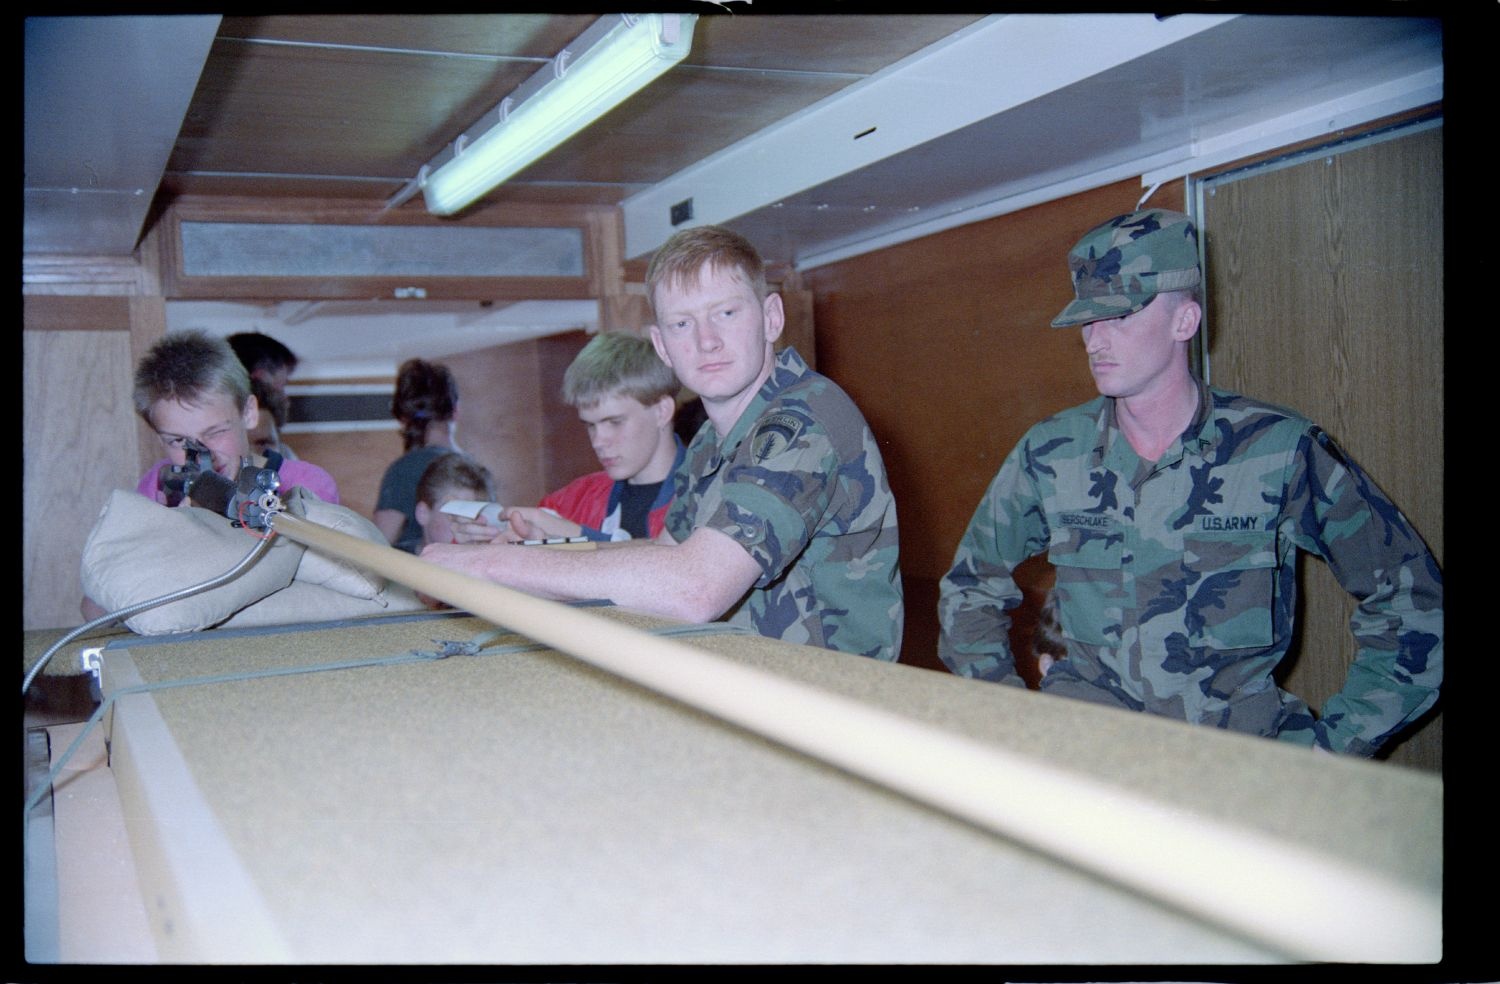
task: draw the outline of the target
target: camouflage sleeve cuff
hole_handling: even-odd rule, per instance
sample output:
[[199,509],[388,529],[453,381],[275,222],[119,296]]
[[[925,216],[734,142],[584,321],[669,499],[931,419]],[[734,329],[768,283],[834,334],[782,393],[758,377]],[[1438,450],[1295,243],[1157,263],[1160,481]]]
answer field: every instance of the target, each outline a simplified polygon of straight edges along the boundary
[[796,558],[808,541],[812,527],[801,513],[784,500],[754,484],[725,484],[722,500],[712,516],[703,524],[731,537],[757,562],[763,572],[756,586],[762,587],[774,580]]

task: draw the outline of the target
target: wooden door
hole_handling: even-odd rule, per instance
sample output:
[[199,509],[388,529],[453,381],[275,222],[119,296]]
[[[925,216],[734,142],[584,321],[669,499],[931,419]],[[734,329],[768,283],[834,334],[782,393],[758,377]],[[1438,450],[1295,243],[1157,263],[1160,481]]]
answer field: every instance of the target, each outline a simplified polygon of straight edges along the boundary
[[[1202,180],[1195,196],[1204,243],[1208,307],[1204,336],[1206,372],[1212,384],[1295,409],[1323,426],[1401,509],[1443,563],[1443,130],[1438,120]],[[1282,684],[1317,708],[1342,685],[1354,648],[1347,624],[1354,606],[1323,563],[1313,559],[1302,563],[1299,632]],[[1440,771],[1443,762],[1440,708],[1389,752],[1392,761]]]

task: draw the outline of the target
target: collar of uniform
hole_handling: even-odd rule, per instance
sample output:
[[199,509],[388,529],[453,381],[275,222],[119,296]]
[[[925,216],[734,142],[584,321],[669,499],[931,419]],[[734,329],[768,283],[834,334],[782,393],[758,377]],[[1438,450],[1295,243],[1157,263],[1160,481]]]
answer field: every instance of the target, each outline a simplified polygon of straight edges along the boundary
[[653,511],[669,502],[675,494],[676,475],[682,470],[687,454],[687,449],[682,440],[674,435],[674,440],[676,447],[676,453],[671,471],[668,475],[651,507]]
[[1099,421],[1093,457],[1092,467],[1106,467],[1113,471],[1130,476],[1141,466],[1141,461],[1119,428],[1116,419],[1116,399],[1102,396],[1103,406],[1102,411],[1098,416]]
[[789,346],[777,354],[770,376],[724,440],[719,442],[717,458],[727,459],[732,456],[740,443],[747,437],[751,428],[759,419],[766,406],[783,391],[809,373],[810,369],[793,347]]
[[1202,380],[1195,377],[1195,381],[1198,391],[1198,409],[1191,424],[1184,432],[1183,438],[1184,452],[1191,450],[1201,455],[1206,452],[1218,435],[1213,423],[1213,400],[1211,390]]
[[[1181,453],[1203,454],[1216,438],[1216,432],[1213,426],[1213,403],[1211,390],[1203,381],[1194,377],[1198,398],[1198,405],[1193,418],[1173,447],[1180,445]],[[1094,468],[1102,465],[1118,431],[1115,414],[1115,399],[1102,396],[1103,406],[1099,415],[1092,461]],[[1174,448],[1169,448],[1158,463],[1164,463],[1175,457]]]

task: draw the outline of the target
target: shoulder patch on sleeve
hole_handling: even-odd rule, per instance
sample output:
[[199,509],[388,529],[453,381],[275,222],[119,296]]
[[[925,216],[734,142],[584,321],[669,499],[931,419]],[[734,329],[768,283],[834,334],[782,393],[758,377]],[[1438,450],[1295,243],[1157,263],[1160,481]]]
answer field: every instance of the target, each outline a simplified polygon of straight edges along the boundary
[[759,423],[751,438],[751,450],[753,461],[761,463],[784,451],[793,444],[804,429],[805,423],[803,418],[795,414],[784,412],[777,412],[769,416]]

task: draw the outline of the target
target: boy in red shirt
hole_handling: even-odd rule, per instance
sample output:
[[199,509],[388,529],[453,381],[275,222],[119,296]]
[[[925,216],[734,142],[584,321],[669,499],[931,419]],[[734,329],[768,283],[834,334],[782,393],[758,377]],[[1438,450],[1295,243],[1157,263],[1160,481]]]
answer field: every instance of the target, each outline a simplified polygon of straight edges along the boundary
[[675,394],[679,387],[674,371],[662,362],[648,339],[621,332],[604,332],[591,339],[565,372],[562,399],[577,409],[603,470],[584,476],[546,496],[538,507],[513,507],[505,512],[513,538],[527,539],[581,535],[597,541],[655,538],[661,533],[667,509],[673,498],[673,475],[684,456],[684,447],[674,434]]

